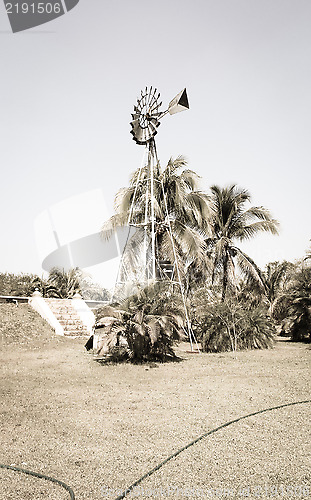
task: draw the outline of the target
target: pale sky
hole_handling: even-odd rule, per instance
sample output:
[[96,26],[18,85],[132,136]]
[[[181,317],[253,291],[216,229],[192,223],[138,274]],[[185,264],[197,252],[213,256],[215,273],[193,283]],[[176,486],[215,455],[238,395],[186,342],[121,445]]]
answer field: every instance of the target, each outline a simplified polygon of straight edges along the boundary
[[130,173],[140,166],[144,148],[136,145],[130,134],[131,112],[141,89],[153,85],[160,91],[164,107],[179,91],[187,87],[190,111],[163,118],[157,137],[159,159],[164,166],[170,156],[186,155],[190,167],[202,176],[202,189],[218,183],[222,187],[233,182],[250,191],[254,205],[266,206],[281,223],[281,236],[264,236],[243,247],[261,266],[272,260],[301,258],[308,247],[311,236],[310,223],[311,95],[311,2],[307,0],[121,0],[80,0],[79,4],[67,14],[49,23],[28,31],[12,34],[3,1],[0,5],[0,97],[1,179],[0,220],[1,230],[0,271],[42,273],[34,235],[34,221],[42,211],[68,198],[101,188],[110,212],[114,195],[119,188],[127,185]]

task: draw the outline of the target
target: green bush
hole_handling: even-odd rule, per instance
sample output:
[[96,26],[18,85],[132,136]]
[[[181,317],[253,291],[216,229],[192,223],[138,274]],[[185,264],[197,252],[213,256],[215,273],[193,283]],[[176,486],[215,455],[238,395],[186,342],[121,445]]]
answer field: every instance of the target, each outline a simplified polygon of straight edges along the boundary
[[206,303],[204,308],[198,308],[197,312],[198,316],[197,321],[197,334],[202,343],[202,350],[205,352],[218,352],[231,351],[235,352],[239,350],[250,349],[261,349],[273,347],[274,341],[275,329],[269,316],[267,308],[261,305],[254,307],[246,306],[245,303],[240,303],[234,296],[223,301],[216,298],[211,299]]
[[31,296],[37,286],[37,282],[41,279],[36,275],[32,274],[28,274],[0,273],[0,295],[7,296],[16,296],[27,297]]
[[[155,285],[147,287],[120,304],[115,306],[106,306],[97,311],[97,327],[101,327],[103,335],[108,337],[109,355],[116,357],[114,349],[120,345],[122,339],[126,344],[129,359],[133,362],[140,362],[152,360],[158,360],[162,361],[175,356],[173,348],[175,341],[179,339],[180,330],[184,323],[184,316],[179,297],[170,293],[166,285],[158,283]],[[97,354],[101,354],[100,348]]]

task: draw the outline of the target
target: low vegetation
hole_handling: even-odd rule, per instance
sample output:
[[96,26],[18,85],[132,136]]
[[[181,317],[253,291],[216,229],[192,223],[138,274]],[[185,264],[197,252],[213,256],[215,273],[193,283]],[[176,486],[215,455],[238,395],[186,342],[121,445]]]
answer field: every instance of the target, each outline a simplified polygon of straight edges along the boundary
[[23,274],[5,273],[1,272],[0,275],[0,296],[31,296],[37,286],[35,284],[39,277],[33,274]]
[[199,301],[195,311],[197,318],[196,322],[197,326],[196,330],[198,338],[202,343],[202,349],[206,352],[220,352],[232,350],[235,354],[238,350],[251,349],[259,349],[270,348],[274,346],[275,329],[268,312],[267,308],[263,305],[252,305],[234,297],[227,297],[224,301],[215,299],[211,300],[210,296],[206,294],[201,290]]
[[32,274],[0,273],[0,295],[5,296],[11,296],[30,297],[36,289],[41,293],[43,297],[60,298],[72,298],[76,293],[80,293],[85,300],[91,300],[104,301],[109,299],[109,292],[105,289],[92,281],[88,275],[78,268],[71,269],[67,271],[57,268],[52,268],[47,278]]

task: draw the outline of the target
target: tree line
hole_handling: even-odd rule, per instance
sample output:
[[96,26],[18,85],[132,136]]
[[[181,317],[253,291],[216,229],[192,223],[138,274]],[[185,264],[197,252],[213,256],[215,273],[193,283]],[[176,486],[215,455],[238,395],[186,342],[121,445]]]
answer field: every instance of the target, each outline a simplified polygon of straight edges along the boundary
[[[185,157],[170,159],[163,171],[158,164],[154,168],[154,187],[152,201],[148,167],[143,167],[133,173],[128,187],[119,190],[115,198],[115,213],[102,227],[103,238],[110,238],[119,226],[134,226],[135,231],[128,241],[127,272],[131,269],[137,271],[139,256],[145,253],[147,263],[151,253],[150,232],[154,225],[154,245],[157,264],[161,271],[161,263],[171,264],[171,273],[145,285],[139,281],[130,295],[115,297],[111,304],[97,310],[97,325],[105,335],[105,348],[112,356],[135,360],[160,359],[174,356],[174,342],[185,337],[189,324],[195,338],[206,352],[237,351],[241,349],[256,349],[273,347],[276,333],[290,337],[294,341],[310,341],[311,281],[311,250],[298,262],[270,262],[263,270],[241,248],[240,244],[263,232],[277,235],[279,224],[265,207],[251,205],[251,195],[247,190],[234,185],[221,187],[214,184],[207,193],[199,189],[199,175],[187,168]],[[31,295],[36,288],[45,296],[71,298],[77,291],[86,299],[107,300],[110,296],[108,291],[95,284],[78,268],[67,271],[53,268],[47,279],[33,275],[0,274],[0,295]],[[148,216],[152,203],[154,218],[153,224]],[[181,288],[176,284],[177,273]]]
[[86,300],[104,301],[109,300],[110,294],[107,290],[92,280],[91,277],[78,268],[74,268],[67,271],[54,267],[49,273],[47,277],[39,276],[35,274],[17,273],[0,273],[0,296],[30,297],[37,289],[41,293],[43,297],[52,298],[72,298],[77,292]]

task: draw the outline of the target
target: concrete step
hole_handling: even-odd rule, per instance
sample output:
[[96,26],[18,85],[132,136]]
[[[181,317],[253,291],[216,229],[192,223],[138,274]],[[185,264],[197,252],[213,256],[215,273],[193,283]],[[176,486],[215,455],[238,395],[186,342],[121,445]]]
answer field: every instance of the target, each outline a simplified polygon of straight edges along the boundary
[[61,307],[70,306],[71,303],[72,305],[72,299],[57,299],[47,298],[45,299],[48,304],[52,304],[56,307]]
[[86,329],[82,328],[79,328],[76,326],[72,328],[64,328],[64,333],[72,334],[70,333],[75,332],[79,332],[79,334],[86,334],[88,333]]
[[75,329],[80,330],[87,330],[87,328],[81,323],[76,322],[76,323],[67,324],[63,325],[63,328],[67,330],[71,330]]
[[57,315],[58,318],[66,320],[69,319],[67,320],[74,319],[79,319],[79,318],[78,314],[76,314],[73,312],[69,314],[57,314],[57,313],[53,311],[55,315]]
[[65,325],[79,324],[83,325],[82,321],[78,318],[62,319],[64,318],[57,318],[60,324]]
[[91,335],[87,332],[83,332],[76,330],[69,331],[71,332],[64,331],[64,336],[69,337],[82,337],[89,338],[90,336]]
[[80,319],[80,318],[76,311],[72,311],[69,313],[64,314],[60,314],[54,311],[53,311],[56,316],[62,319]]
[[69,313],[76,310],[72,307],[74,306],[63,308],[65,307],[59,308],[55,307],[53,304],[49,304],[50,309],[56,312],[61,314],[62,313],[64,314]]
[[55,305],[51,304],[49,304],[50,308],[54,310],[55,311],[62,312],[67,313],[65,312],[71,311],[73,310],[73,306],[69,307],[70,306],[66,307],[55,307]]

